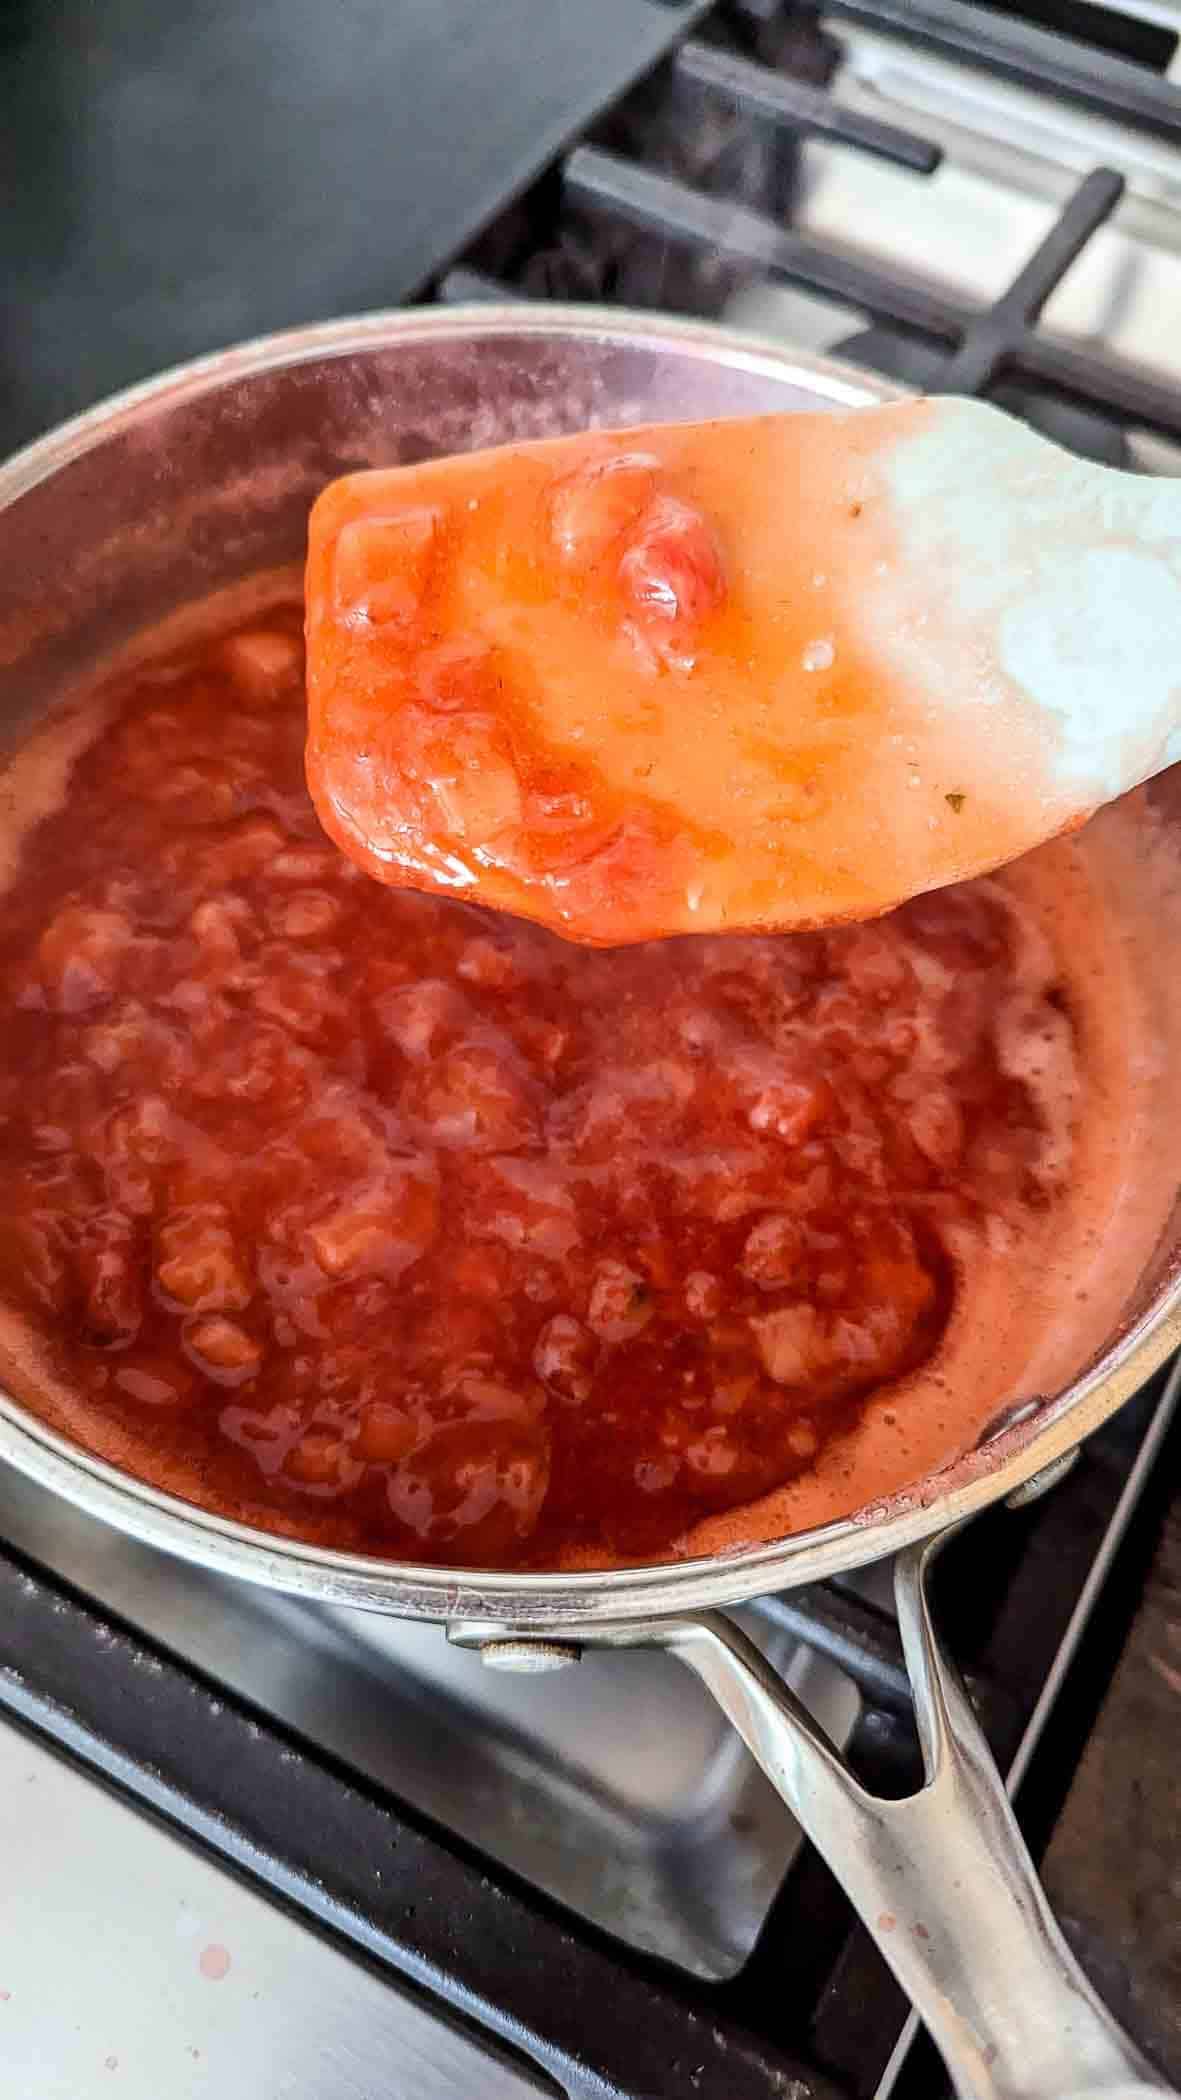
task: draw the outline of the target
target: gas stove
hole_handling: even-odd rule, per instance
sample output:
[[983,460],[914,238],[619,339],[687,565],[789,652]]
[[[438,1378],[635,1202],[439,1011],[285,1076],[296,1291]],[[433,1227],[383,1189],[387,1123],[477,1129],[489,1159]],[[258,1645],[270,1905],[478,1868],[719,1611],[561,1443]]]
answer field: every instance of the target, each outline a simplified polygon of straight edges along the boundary
[[[253,45],[230,4],[159,22],[120,4],[88,62],[82,11],[67,55],[48,53],[31,13],[4,34],[9,83],[67,82],[81,113],[73,162],[54,132],[0,241],[26,324],[6,355],[6,411],[11,438],[172,356],[297,319],[407,298],[594,300],[691,312],[833,353],[932,391],[985,392],[1083,453],[1150,471],[1181,469],[1181,105],[1176,32],[1167,7],[967,7],[954,0],[842,0],[818,13],[767,0],[610,0],[591,11],[556,1],[545,33],[511,0],[498,32],[465,0],[402,9],[400,48],[384,10],[345,0],[327,48],[318,11],[260,8]],[[938,2091],[898,1989],[834,1881],[693,1678],[663,1656],[606,1655],[556,1679],[503,1680],[426,1628],[282,1599],[167,1561],[6,1475],[0,1479],[0,1832],[11,1861],[0,1942],[0,2060],[22,2096],[142,2095],[511,2095],[550,2090],[635,2100]],[[936,1605],[1035,1847],[1052,1826],[1133,1601],[1179,1381],[1165,1373],[1097,1436],[1044,1502],[988,1514],[945,1554]],[[886,1570],[750,1606],[741,1619],[872,1788],[904,1794],[920,1768]],[[192,191],[191,171],[220,125],[232,128],[233,213]],[[276,102],[319,124],[325,149],[308,175],[271,136]],[[336,180],[349,190],[353,263],[321,235]],[[149,196],[126,141],[159,139],[170,140]],[[279,236],[304,228],[298,305]],[[73,270],[80,229],[97,216],[98,265]],[[225,89],[220,113],[183,84],[213,69]],[[461,140],[448,165],[424,144],[444,119]],[[237,134],[265,70],[253,155]],[[529,67],[505,61],[511,26],[531,37]],[[262,264],[257,241],[278,185],[284,191]],[[405,119],[401,160],[381,81]],[[334,152],[345,105],[354,124],[347,155]]]

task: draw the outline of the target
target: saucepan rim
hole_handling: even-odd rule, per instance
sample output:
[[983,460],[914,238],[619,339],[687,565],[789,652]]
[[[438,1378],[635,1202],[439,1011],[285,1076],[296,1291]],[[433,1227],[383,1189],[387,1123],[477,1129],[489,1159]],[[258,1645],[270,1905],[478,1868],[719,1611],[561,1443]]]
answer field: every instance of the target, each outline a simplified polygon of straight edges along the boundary
[[[211,1569],[304,1598],[430,1620],[470,1619],[551,1632],[564,1624],[638,1620],[726,1605],[852,1569],[895,1552],[1007,1496],[1072,1449],[1129,1399],[1181,1343],[1181,1281],[1179,1275],[1088,1373],[967,1459],[882,1502],[817,1528],[725,1554],[656,1564],[560,1573],[521,1573],[425,1566],[333,1551],[218,1517],[121,1472],[54,1431],[0,1389],[0,1459],[92,1516],[145,1544]],[[788,381],[795,372],[816,396],[847,408],[900,397],[903,391],[869,373],[725,327],[634,311],[548,304],[535,310],[515,305],[385,311],[294,329],[201,357],[119,393],[50,432],[0,466],[0,510],[125,428],[229,384],[320,359],[376,352],[393,342],[532,337],[582,337],[653,349],[672,347]]]

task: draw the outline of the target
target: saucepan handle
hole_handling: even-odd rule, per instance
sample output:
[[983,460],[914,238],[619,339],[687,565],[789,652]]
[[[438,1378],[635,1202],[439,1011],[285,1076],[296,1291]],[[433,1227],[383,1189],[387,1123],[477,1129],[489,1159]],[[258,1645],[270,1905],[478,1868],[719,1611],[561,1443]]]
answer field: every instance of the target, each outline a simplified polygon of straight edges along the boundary
[[903,1801],[883,1801],[866,1792],[756,1650],[729,1622],[710,1617],[669,1643],[708,1686],[846,1889],[947,2061],[958,2094],[972,2100],[1061,2100],[1068,2095],[1156,2095],[1168,2090],[1110,2016],[1075,1961],[1048,1907],[996,1766],[957,1672],[938,1644],[925,1579],[939,1539],[900,1554],[895,1571],[896,1601],[926,1773],[923,1789]]
[[[725,1617],[710,1612],[680,1620],[562,1630],[571,1654],[583,1646],[661,1645],[677,1655],[702,1679],[846,1890],[939,2047],[962,2100],[1145,2100],[1169,2091],[1102,2005],[1066,1945],[1040,1887],[1001,1779],[958,1675],[939,1645],[927,1598],[926,1574],[940,1538],[899,1555],[895,1577],[898,1612],[927,1777],[920,1792],[902,1801],[879,1800],[860,1785],[806,1711],[749,1640]],[[527,1667],[525,1638],[466,1625],[451,1636],[484,1650],[486,1661]]]

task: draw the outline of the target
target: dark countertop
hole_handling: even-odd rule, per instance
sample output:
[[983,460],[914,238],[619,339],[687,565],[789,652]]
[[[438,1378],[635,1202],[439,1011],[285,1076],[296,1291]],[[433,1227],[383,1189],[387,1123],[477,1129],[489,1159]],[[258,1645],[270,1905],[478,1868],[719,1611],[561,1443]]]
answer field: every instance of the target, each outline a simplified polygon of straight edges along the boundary
[[708,0],[367,0],[103,0],[8,0],[0,17],[4,206],[0,219],[0,453],[114,390],[176,362],[268,331],[403,302],[417,293],[599,113],[689,31]]
[[1156,1537],[1138,1610],[1120,1655],[1078,1771],[1041,1865],[1047,1894],[1075,1950],[1110,2007],[1174,2083],[1181,2087],[1181,1753],[1181,1447],[1174,1433],[1161,1455],[1157,1470],[1177,1488],[1164,1510],[1144,1514]]

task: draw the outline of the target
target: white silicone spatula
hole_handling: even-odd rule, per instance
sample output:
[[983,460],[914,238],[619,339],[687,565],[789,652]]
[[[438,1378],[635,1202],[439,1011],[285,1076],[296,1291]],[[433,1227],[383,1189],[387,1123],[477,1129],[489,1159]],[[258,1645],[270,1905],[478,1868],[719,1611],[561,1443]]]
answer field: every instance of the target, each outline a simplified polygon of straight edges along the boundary
[[594,433],[349,477],[325,490],[312,515],[308,577],[310,781],[323,821],[343,847],[383,880],[438,888],[534,917],[574,937],[604,943],[686,931],[803,926],[877,914],[909,895],[990,869],[1070,827],[1181,755],[1181,489],[1080,462],[987,405],[947,397],[881,409]]

